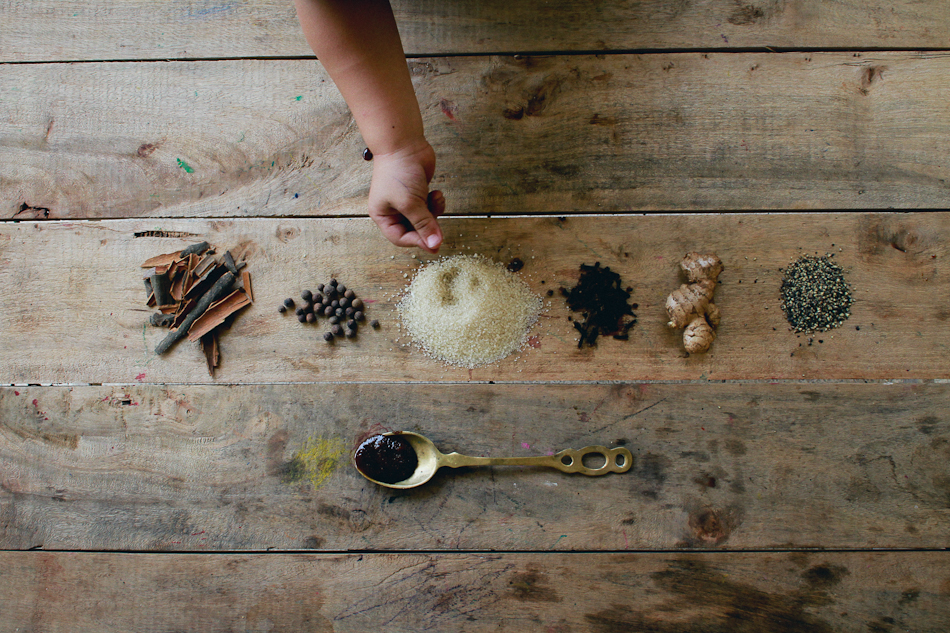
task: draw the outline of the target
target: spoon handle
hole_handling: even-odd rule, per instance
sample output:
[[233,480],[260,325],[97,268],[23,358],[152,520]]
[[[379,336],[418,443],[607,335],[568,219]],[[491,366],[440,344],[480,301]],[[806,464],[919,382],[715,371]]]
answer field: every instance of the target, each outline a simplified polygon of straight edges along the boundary
[[[468,466],[485,466],[506,465],[551,467],[567,473],[578,473],[590,476],[600,476],[611,472],[620,473],[628,471],[633,465],[633,457],[629,450],[621,447],[609,448],[602,446],[590,446],[580,449],[565,449],[553,455],[526,457],[476,457],[453,453],[442,456],[441,465],[453,468]],[[583,457],[593,454],[600,455],[605,462],[599,467],[591,468],[583,465]]]

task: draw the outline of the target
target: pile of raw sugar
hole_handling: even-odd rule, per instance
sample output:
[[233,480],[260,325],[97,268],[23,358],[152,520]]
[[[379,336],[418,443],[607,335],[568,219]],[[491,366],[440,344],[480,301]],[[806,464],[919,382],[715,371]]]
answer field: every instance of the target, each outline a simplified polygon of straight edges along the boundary
[[536,323],[543,304],[542,300],[532,292],[525,282],[500,264],[484,257],[459,255],[429,263],[416,274],[397,306],[403,326],[414,341],[431,357],[452,364],[470,368],[496,362],[521,349],[526,343],[530,329]]

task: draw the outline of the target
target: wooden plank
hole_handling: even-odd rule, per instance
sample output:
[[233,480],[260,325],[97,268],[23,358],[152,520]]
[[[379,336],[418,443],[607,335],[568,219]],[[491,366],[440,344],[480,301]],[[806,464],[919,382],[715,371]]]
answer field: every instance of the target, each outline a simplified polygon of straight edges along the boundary
[[[547,550],[944,548],[950,535],[946,514],[950,483],[950,384],[655,384],[612,385],[270,385],[244,386],[8,387],[0,389],[0,548],[205,551],[284,549],[368,550],[409,549]],[[444,471],[422,489],[396,491],[367,482],[350,464],[349,455],[362,439],[384,430],[412,430],[430,437],[443,452],[518,457],[592,445],[625,445],[635,456],[630,473],[593,478],[544,469],[497,468]]]
[[0,604],[8,630],[41,631],[152,632],[178,630],[225,631],[404,632],[589,631],[593,633],[712,631],[807,633],[890,631],[940,632],[950,617],[950,554],[943,552],[758,553],[723,555],[697,554],[551,554],[351,554],[347,555],[241,554],[213,556],[143,554],[1,553]]
[[[206,220],[9,223],[0,226],[0,295],[22,299],[0,303],[0,364],[5,384],[92,383],[201,383],[210,381],[195,345],[184,343],[158,358],[153,351],[166,332],[147,325],[149,314],[139,264],[150,256],[203,240],[246,257],[256,284],[257,303],[245,309],[221,339],[221,366],[215,376],[222,382],[660,380],[693,379],[950,379],[950,333],[946,298],[950,292],[950,213],[846,214],[628,216],[548,218],[445,219],[446,255],[480,253],[504,264],[517,257],[526,263],[520,274],[548,305],[523,353],[474,370],[446,366],[420,353],[401,329],[395,305],[421,260],[388,244],[369,219]],[[780,307],[781,270],[804,253],[833,251],[853,288],[852,316],[842,328],[811,337],[791,332]],[[615,270],[632,289],[638,320],[627,341],[601,339],[595,348],[580,348],[561,289],[576,285],[581,264],[598,262]],[[724,318],[709,354],[686,356],[680,333],[667,327],[666,298],[683,281],[678,263],[687,250],[716,252],[726,265],[715,298]],[[321,338],[328,324],[301,325],[292,313],[278,314],[280,301],[336,276],[369,303],[367,318],[381,320],[381,329],[363,328],[358,339],[326,344]]]
[[[950,208],[950,109],[950,55],[939,53],[850,53],[676,54],[590,56],[429,58],[412,63],[428,135],[440,156],[434,183],[445,191],[451,214],[482,214],[700,210]],[[0,216],[21,219],[188,216],[234,216],[363,215],[372,166],[361,159],[363,143],[338,92],[316,63],[306,60],[241,60],[218,62],[7,65],[0,67],[0,91],[8,105],[0,124]]]
[[[411,55],[545,51],[596,51],[671,48],[787,47],[796,48],[944,48],[950,40],[950,8],[940,0],[909,0],[850,2],[835,0],[745,3],[728,0],[671,3],[664,0],[622,0],[592,7],[565,0],[554,2],[538,0],[514,3],[497,0],[443,3],[394,0],[393,4],[406,50]],[[0,49],[0,62],[295,56],[313,55],[302,36],[292,3],[276,0],[247,0],[223,3],[206,0],[186,0],[170,3],[141,0],[99,0],[89,4],[74,0],[12,0],[0,5],[0,20],[6,27]]]

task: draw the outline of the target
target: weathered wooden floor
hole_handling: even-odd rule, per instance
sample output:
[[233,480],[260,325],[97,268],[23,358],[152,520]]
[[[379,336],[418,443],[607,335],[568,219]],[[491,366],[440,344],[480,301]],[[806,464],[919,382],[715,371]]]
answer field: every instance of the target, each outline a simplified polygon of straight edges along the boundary
[[[394,2],[429,136],[440,157],[435,180],[449,200],[444,255],[478,253],[505,263],[520,257],[525,280],[548,304],[527,349],[515,358],[470,371],[437,364],[407,343],[394,310],[409,275],[430,257],[391,247],[364,214],[371,169],[346,106],[304,42],[290,1],[13,1],[0,4],[0,558],[0,632],[117,631],[365,631],[722,632],[946,631],[950,616],[950,77],[950,5],[940,0],[620,1],[607,6],[560,2]],[[152,351],[164,333],[148,325],[140,262],[203,240],[246,257],[256,299],[221,339],[222,364],[210,378],[201,353],[185,341],[164,357]],[[382,430],[411,430],[430,436],[443,451],[515,457],[595,444],[628,447],[635,458],[631,472],[594,479],[537,469],[493,468],[441,472],[423,489],[396,492],[367,483],[349,463],[358,441]],[[791,333],[778,301],[782,269],[802,254],[833,253],[854,289],[852,316],[840,329],[814,336]],[[681,281],[677,263],[687,250],[715,251],[726,265],[716,297],[724,319],[709,355],[687,356],[666,324],[664,299]],[[580,265],[596,262],[620,273],[639,307],[630,339],[579,350],[561,290],[576,284]],[[382,327],[328,348],[317,329],[276,313],[278,302],[335,275],[360,293]]]

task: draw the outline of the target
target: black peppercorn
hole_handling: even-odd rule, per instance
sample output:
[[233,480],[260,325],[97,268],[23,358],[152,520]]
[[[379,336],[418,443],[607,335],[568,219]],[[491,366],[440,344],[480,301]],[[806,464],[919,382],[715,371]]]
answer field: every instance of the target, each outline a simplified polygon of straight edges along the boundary
[[308,312],[305,316],[305,318],[306,322],[311,323],[315,322],[316,318],[316,317],[313,312]]
[[358,326],[356,321],[351,319],[351,320],[347,321],[347,328],[355,330],[359,327]]
[[333,335],[337,336],[341,336],[343,333],[343,328],[338,324],[336,324],[331,327],[330,331],[331,331]]
[[364,320],[365,316],[363,312],[358,310],[354,312],[353,317],[357,322],[360,322]]
[[346,290],[346,286],[344,284],[340,283],[337,287],[337,291],[341,294],[345,294]]
[[380,327],[380,323],[379,320],[375,319],[373,320],[372,320],[370,324],[374,329],[378,329]]
[[344,294],[346,298],[351,300],[355,298],[355,292],[351,289],[347,289]]
[[287,307],[282,304],[281,304],[278,309],[278,312],[281,313],[286,313],[287,309]]
[[284,305],[288,308],[294,308],[295,304],[294,300],[292,298],[288,298],[283,301]]
[[304,301],[308,302],[312,300],[313,296],[312,292],[309,290],[305,290],[301,293],[301,297]]
[[337,300],[333,300],[330,305],[335,309],[340,307],[340,302]]
[[341,317],[345,316],[345,311],[341,308],[336,308],[334,314],[339,317]]
[[334,335],[330,332],[325,332],[323,335],[324,340],[328,342],[332,342],[334,338]]
[[329,286],[336,288],[338,285],[338,281],[335,279],[331,279],[329,282]]
[[324,310],[324,315],[328,317],[333,316],[335,311],[334,310],[331,306],[326,306]]
[[326,286],[322,283],[320,283],[319,285],[318,283],[317,289],[319,292],[323,292],[325,287]]
[[345,308],[349,306],[350,304],[350,300],[348,299],[345,296],[339,300],[339,307]]
[[301,307],[302,308],[297,308],[295,311],[295,313],[298,317],[304,315],[305,315],[306,311]]
[[364,303],[362,299],[358,298],[357,298],[353,300],[352,305],[356,310],[362,310],[364,307]]
[[352,329],[347,329],[345,332],[345,336],[348,338],[353,338],[357,335],[357,331]]
[[353,307],[348,307],[346,308],[345,309],[345,315],[348,316],[352,316],[356,313]]
[[299,322],[304,323],[307,321],[307,315],[302,313],[297,316]]
[[339,323],[340,322],[340,318],[334,315],[334,316],[329,317],[328,321],[331,325],[335,325]]

